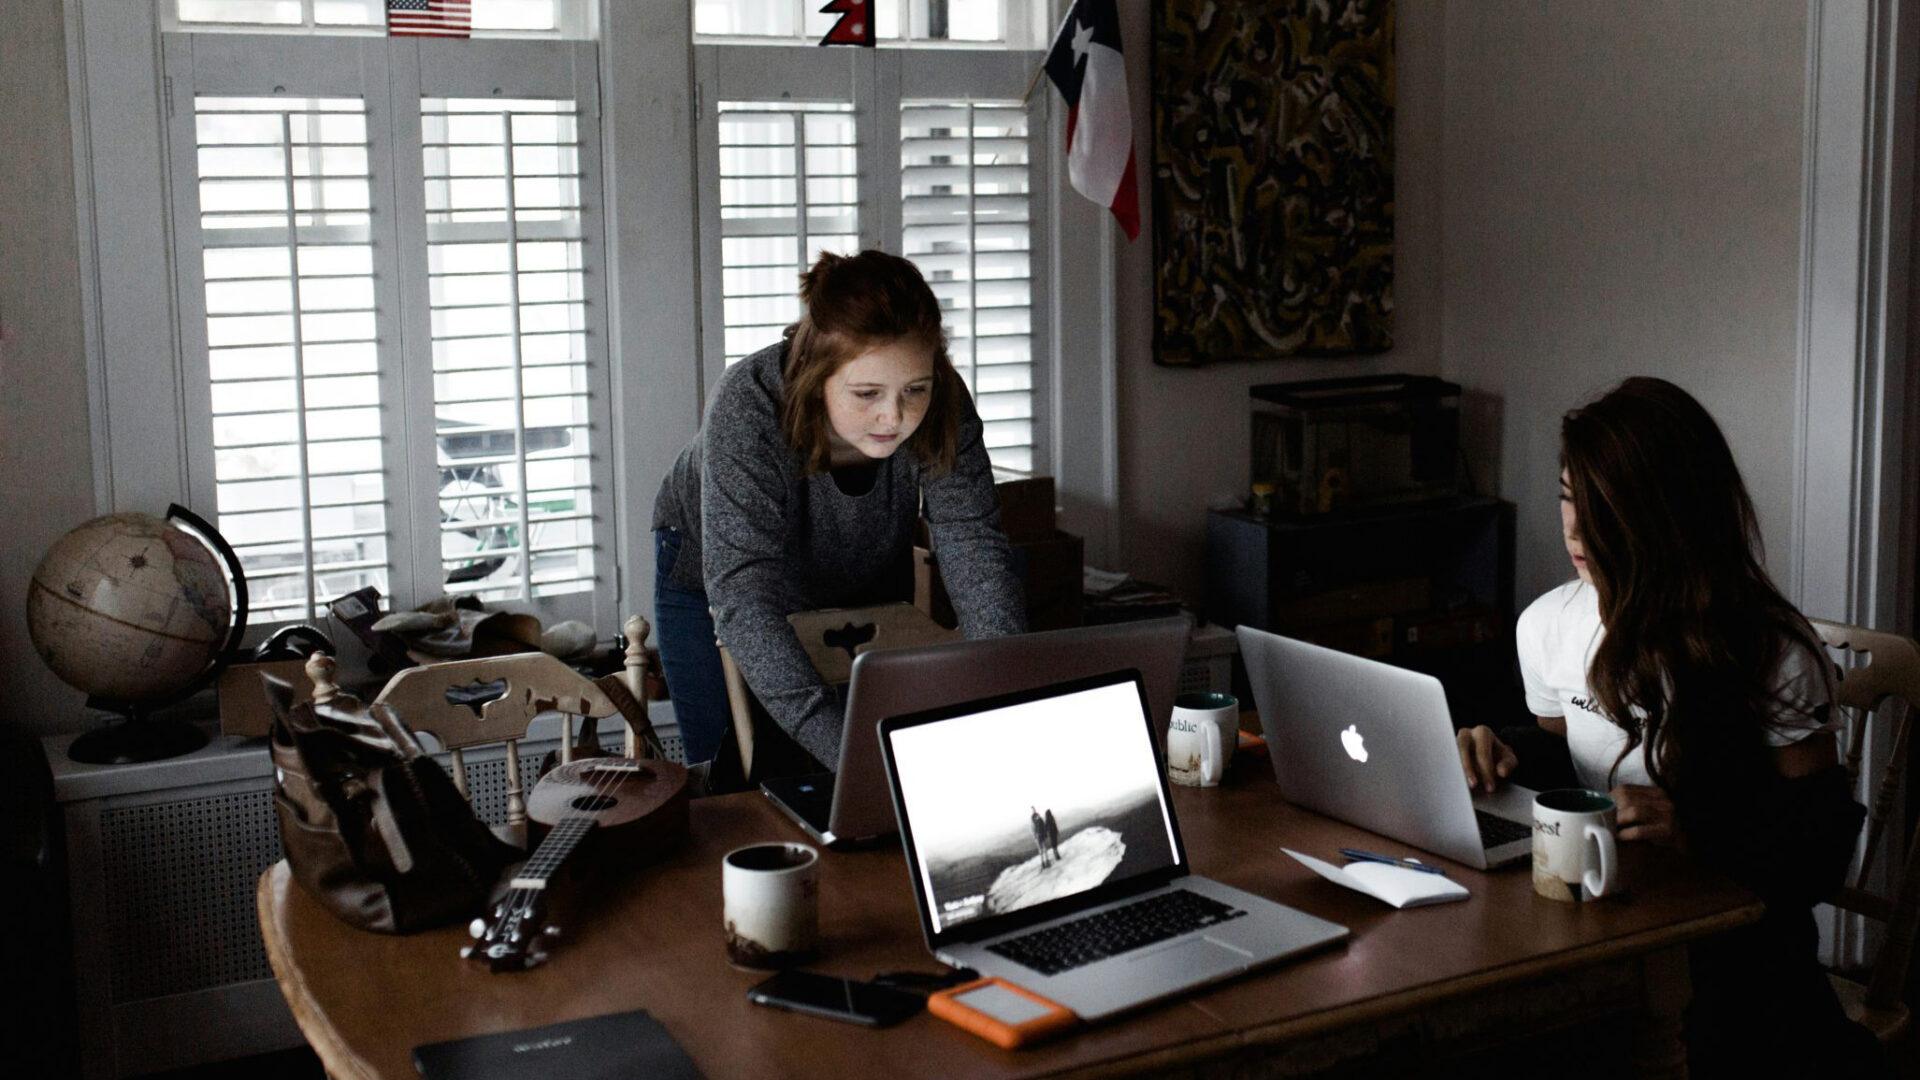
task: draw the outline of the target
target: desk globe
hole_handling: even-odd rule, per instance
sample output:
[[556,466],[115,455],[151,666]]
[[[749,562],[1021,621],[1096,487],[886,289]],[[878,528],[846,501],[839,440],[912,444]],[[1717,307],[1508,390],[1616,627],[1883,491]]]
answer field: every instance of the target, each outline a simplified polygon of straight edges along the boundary
[[30,637],[43,660],[65,682],[89,695],[87,705],[123,714],[124,721],[80,736],[68,750],[73,760],[94,763],[149,761],[190,752],[207,742],[205,733],[184,721],[156,721],[152,711],[186,698],[216,676],[246,627],[246,589],[238,559],[217,532],[191,512],[173,505],[164,519],[135,511],[94,518],[67,533],[49,549],[31,579],[27,614]]

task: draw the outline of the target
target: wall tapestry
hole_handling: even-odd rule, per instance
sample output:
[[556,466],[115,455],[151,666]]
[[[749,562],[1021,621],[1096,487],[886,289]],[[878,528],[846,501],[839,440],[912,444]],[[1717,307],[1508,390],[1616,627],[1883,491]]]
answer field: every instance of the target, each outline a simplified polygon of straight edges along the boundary
[[1393,207],[1393,0],[1155,0],[1153,38],[1154,220],[1157,364],[1188,366],[1216,361],[1378,352],[1391,346]]

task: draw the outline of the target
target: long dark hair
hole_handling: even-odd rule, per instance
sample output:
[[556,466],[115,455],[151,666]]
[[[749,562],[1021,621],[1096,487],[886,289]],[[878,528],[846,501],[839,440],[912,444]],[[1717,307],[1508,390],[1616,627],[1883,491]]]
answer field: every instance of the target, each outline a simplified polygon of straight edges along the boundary
[[801,455],[808,473],[826,470],[832,447],[823,390],[829,377],[866,350],[903,339],[927,351],[932,356],[934,381],[926,415],[903,449],[912,451],[933,477],[950,472],[957,452],[958,432],[965,414],[965,384],[952,365],[946,344],[939,302],[917,268],[908,260],[875,249],[850,256],[825,253],[801,276],[799,296],[803,309],[800,319],[786,329],[787,353],[783,370],[782,427],[792,448]]
[[1563,418],[1562,461],[1605,632],[1588,671],[1588,684],[1604,713],[1629,734],[1620,761],[1645,742],[1649,775],[1676,798],[1720,778],[1732,782],[1771,774],[1764,731],[1776,712],[1775,675],[1789,648],[1808,648],[1817,667],[1824,656],[1808,623],[1774,586],[1762,565],[1762,547],[1753,505],[1724,436],[1708,412],[1684,390],[1666,380],[1636,376]]

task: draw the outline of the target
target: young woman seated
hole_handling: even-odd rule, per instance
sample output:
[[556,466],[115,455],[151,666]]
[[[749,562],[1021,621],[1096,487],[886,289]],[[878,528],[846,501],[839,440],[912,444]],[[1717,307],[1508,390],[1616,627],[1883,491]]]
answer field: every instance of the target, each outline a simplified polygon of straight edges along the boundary
[[1577,577],[1535,600],[1518,620],[1517,648],[1527,700],[1538,727],[1499,734],[1484,726],[1459,732],[1460,757],[1469,785],[1490,790],[1510,777],[1536,787],[1575,785],[1612,793],[1621,841],[1673,845],[1756,891],[1767,903],[1761,923],[1704,942],[1692,950],[1693,1003],[1685,1018],[1693,1076],[1718,1076],[1758,1067],[1754,1075],[1854,1075],[1881,1067],[1873,1037],[1846,1019],[1817,960],[1812,906],[1841,885],[1864,814],[1837,762],[1830,662],[1809,624],[1772,584],[1761,563],[1756,515],[1729,448],[1713,418],[1687,393],[1664,379],[1632,378],[1562,420],[1560,505],[1563,538]]
[[[948,355],[938,302],[913,263],[876,250],[853,256],[824,255],[801,277],[801,315],[780,341],[738,361],[717,382],[698,436],[682,452],[660,488],[655,504],[656,628],[668,688],[691,762],[712,759],[731,723],[715,632],[772,719],[812,761],[790,760],[784,771],[837,766],[845,701],[820,679],[785,617],[797,611],[913,599],[912,549],[917,521],[923,513],[965,636],[1019,634],[1025,625],[1023,592],[1003,533],[980,418]],[[756,772],[766,749],[756,744]]]

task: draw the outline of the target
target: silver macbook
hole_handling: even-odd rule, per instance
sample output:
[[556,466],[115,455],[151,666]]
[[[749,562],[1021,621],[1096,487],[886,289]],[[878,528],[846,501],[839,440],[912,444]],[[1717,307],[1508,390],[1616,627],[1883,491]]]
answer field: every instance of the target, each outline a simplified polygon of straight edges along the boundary
[[882,720],[880,742],[925,939],[939,960],[1007,979],[1092,1020],[1344,939],[1347,928],[1190,873],[1139,673],[1127,670]]
[[834,848],[888,838],[897,828],[888,793],[874,728],[883,717],[922,711],[960,702],[1042,686],[1076,677],[1132,668],[1143,672],[1157,737],[1163,744],[1189,637],[1190,625],[1185,616],[863,653],[854,661],[838,767],[835,771],[763,782],[762,793],[815,840]]
[[1430,676],[1243,626],[1236,633],[1282,795],[1289,801],[1481,870],[1530,855],[1533,791],[1508,783],[1492,795],[1471,792],[1465,781],[1442,684]]

